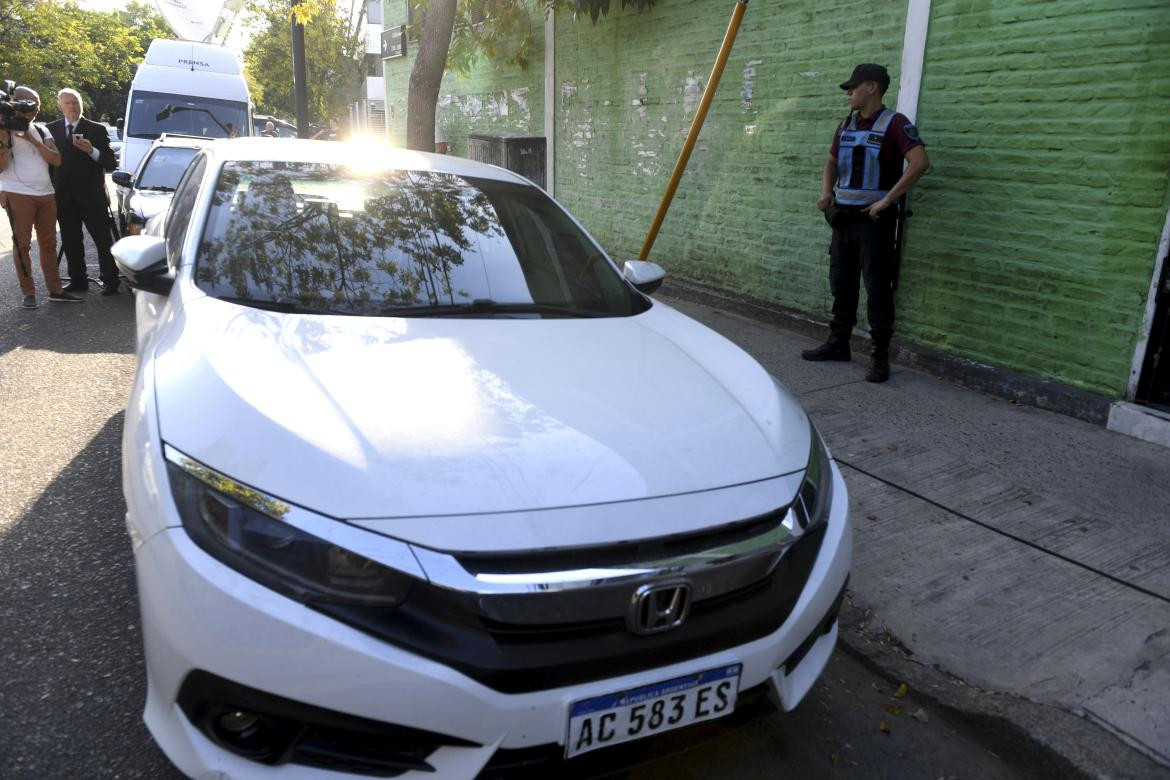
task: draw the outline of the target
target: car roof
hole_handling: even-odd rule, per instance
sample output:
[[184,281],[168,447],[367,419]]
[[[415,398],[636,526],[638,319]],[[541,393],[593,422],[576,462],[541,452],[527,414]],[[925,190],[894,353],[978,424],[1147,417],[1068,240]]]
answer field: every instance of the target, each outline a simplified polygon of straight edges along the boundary
[[295,128],[294,124],[290,122],[271,115],[258,114],[254,114],[254,124],[263,124],[264,122],[271,121],[278,126],[283,126]]
[[197,148],[207,147],[214,140],[203,136],[199,136],[169,133],[164,133],[152,142],[152,149],[159,146],[168,147]]
[[216,139],[207,144],[208,153],[216,162],[247,161],[310,162],[327,164],[350,165],[366,170],[373,170],[378,168],[427,171],[498,180],[531,183],[527,179],[503,168],[459,157],[414,151],[375,141],[352,141],[344,142],[283,138],[248,137],[233,139]]

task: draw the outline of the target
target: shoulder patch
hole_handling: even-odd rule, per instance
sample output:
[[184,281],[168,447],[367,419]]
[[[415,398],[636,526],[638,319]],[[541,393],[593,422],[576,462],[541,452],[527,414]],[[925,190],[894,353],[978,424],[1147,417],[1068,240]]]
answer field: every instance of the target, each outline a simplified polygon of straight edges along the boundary
[[911,140],[915,141],[920,140],[919,132],[914,124],[907,123],[903,129],[905,136]]

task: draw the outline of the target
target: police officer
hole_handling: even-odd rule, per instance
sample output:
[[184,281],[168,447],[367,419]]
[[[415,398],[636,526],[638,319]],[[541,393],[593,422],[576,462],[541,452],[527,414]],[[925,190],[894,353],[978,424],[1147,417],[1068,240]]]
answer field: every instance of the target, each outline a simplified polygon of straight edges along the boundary
[[897,271],[896,242],[898,202],[928,168],[929,160],[917,130],[907,117],[884,106],[882,99],[891,81],[885,66],[869,63],[859,65],[840,87],[847,92],[851,115],[838,126],[824,169],[818,206],[832,226],[830,253],[830,284],[833,300],[829,339],[820,347],[802,352],[803,359],[815,361],[850,361],[850,336],[857,317],[859,278],[864,279],[868,300],[868,321],[873,344],[872,361],[864,379],[871,382],[885,382],[889,377],[888,349],[894,322],[894,286]]

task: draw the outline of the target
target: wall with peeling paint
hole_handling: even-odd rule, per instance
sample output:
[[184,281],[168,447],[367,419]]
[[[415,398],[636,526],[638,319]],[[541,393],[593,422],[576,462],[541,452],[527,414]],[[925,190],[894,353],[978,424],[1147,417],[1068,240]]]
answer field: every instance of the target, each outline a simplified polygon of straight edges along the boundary
[[[470,132],[506,132],[542,135],[544,118],[542,53],[544,45],[543,15],[534,9],[531,13],[531,32],[535,40],[535,54],[532,62],[526,69],[483,62],[470,74],[465,76],[449,72],[444,76],[437,104],[436,121],[448,143],[449,154],[465,155],[467,151],[466,135]],[[387,90],[387,130],[392,143],[405,144],[407,97],[410,73],[417,53],[417,41],[408,40],[406,56],[384,61]],[[407,23],[407,0],[391,0],[384,4],[384,27]]]

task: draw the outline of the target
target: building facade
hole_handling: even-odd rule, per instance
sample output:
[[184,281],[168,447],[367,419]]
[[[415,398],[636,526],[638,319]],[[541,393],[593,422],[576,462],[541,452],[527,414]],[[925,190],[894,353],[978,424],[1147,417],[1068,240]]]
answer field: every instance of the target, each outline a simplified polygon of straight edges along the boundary
[[[894,77],[886,102],[914,117],[931,154],[932,168],[912,192],[898,297],[897,337],[904,343],[1108,400],[1133,399],[1161,342],[1156,296],[1166,262],[1170,200],[1170,11],[1163,0],[912,0],[830,0],[826,3],[751,3],[693,157],[651,256],[675,277],[813,318],[826,318],[830,303],[827,276],[828,230],[815,206],[833,130],[849,109],[838,85],[859,61],[883,62]],[[616,1],[597,24],[564,16],[549,21],[533,6],[530,31],[539,53],[526,70],[483,61],[468,75],[446,74],[436,115],[454,154],[465,154],[468,132],[513,132],[546,136],[550,188],[619,262],[638,252],[682,145],[735,3],[707,0],[658,0],[649,14],[626,11]],[[406,92],[415,42],[404,36],[404,54],[384,60],[388,135],[405,142]],[[385,25],[407,24],[406,0],[385,0]]]

